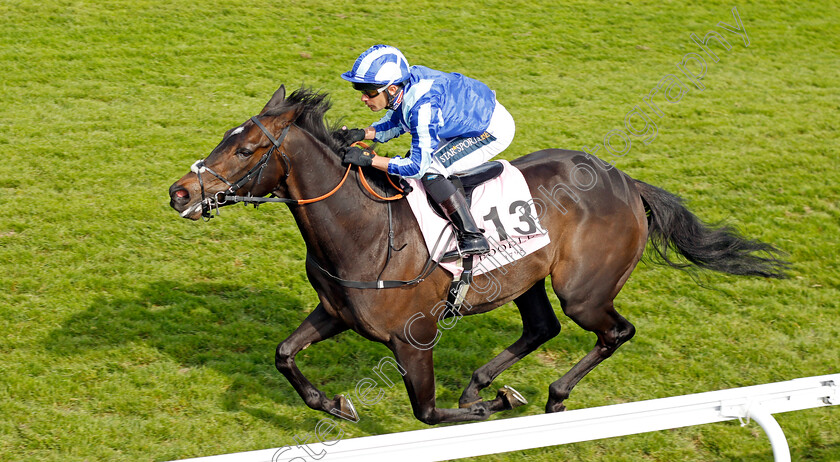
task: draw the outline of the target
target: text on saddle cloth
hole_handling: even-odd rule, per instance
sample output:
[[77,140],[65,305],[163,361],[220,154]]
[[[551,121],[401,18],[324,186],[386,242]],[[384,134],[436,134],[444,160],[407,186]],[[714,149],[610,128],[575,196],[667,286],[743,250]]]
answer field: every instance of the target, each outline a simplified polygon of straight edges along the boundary
[[[547,231],[541,225],[531,192],[521,172],[506,161],[500,160],[504,167],[503,173],[498,177],[476,187],[472,195],[471,212],[478,226],[483,229],[491,247],[490,253],[475,258],[473,275],[491,271],[520,259],[551,243]],[[445,253],[456,248],[454,233],[446,220],[437,215],[429,205],[421,182],[416,180],[407,180],[416,191],[406,197],[421,229],[428,251],[436,261]],[[440,265],[455,276],[459,276],[462,270],[455,262],[445,262]]]

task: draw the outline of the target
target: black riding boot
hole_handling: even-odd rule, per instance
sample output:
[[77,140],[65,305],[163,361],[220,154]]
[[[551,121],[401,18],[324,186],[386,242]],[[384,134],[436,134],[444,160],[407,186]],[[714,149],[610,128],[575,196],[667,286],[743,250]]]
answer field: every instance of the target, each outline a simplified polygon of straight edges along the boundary
[[458,249],[444,254],[441,260],[444,261],[455,259],[459,256],[478,255],[486,254],[490,250],[488,242],[476,224],[471,214],[465,198],[461,192],[456,190],[454,194],[439,203],[445,214],[455,227],[458,243]]

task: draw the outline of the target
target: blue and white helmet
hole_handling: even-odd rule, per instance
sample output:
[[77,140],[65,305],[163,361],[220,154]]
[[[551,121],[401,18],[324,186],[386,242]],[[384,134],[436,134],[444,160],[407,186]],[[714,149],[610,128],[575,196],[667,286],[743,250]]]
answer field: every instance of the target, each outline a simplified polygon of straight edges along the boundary
[[359,56],[350,71],[340,74],[343,79],[353,83],[364,84],[386,87],[392,84],[399,84],[409,78],[409,65],[405,57],[397,48],[386,45],[374,45]]

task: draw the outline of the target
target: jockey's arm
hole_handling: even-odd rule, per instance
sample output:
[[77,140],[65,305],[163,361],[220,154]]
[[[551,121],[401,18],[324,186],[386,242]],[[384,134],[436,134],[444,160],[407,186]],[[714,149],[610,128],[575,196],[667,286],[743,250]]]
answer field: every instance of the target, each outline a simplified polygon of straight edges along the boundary
[[388,165],[390,161],[390,158],[385,156],[376,155],[373,160],[372,166],[377,169],[386,172],[388,171]]
[[[389,162],[390,158],[385,156],[375,155],[372,165],[375,168],[382,171],[387,172]],[[376,131],[375,127],[369,126],[364,129],[365,135],[365,140],[371,140],[375,139]]]

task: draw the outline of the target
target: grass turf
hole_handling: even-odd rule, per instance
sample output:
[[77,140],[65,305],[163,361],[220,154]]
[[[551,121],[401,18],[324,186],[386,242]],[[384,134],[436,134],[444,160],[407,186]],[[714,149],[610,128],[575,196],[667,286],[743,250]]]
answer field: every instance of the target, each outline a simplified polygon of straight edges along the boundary
[[[660,81],[689,53],[704,53],[689,37],[717,29],[732,48],[714,47],[719,63],[708,59],[703,92],[691,85],[678,103],[662,102],[656,138],[645,145],[638,136],[623,157],[598,152],[635,177],[686,197],[699,217],[735,223],[747,234],[789,251],[793,277],[785,282],[703,275],[704,289],[682,272],[642,264],[617,299],[617,308],[638,327],[638,335],[579,384],[567,405],[578,409],[837,372],[840,201],[838,143],[840,9],[829,2],[780,3],[578,2],[462,2],[456,5],[329,2],[274,4],[234,1],[58,1],[49,3],[16,0],[0,3],[6,26],[0,30],[0,125],[0,354],[0,460],[163,460],[290,445],[326,415],[309,410],[273,367],[273,349],[316,304],[303,272],[304,247],[290,214],[283,206],[228,210],[209,224],[186,222],[169,208],[165,189],[217,143],[223,133],[260,109],[279,84],[313,86],[333,94],[331,117],[359,127],[375,119],[339,77],[366,46],[385,42],[402,48],[410,63],[464,73],[487,82],[517,120],[517,136],[504,159],[547,147],[579,148],[597,146]],[[726,423],[480,458],[484,460],[768,460],[770,445],[759,427]],[[519,336],[520,321],[511,307],[461,321],[436,348],[438,405],[453,406],[472,371]],[[533,404],[493,418],[541,413],[548,385],[589,350],[595,338],[561,316],[564,332],[497,380],[517,387]],[[300,368],[327,393],[347,393],[389,351],[348,332],[299,355]],[[796,460],[840,461],[840,420],[833,408],[778,415]],[[339,424],[347,437],[425,428],[413,418],[404,388],[398,384],[377,405],[360,408],[361,422]],[[751,43],[717,26],[719,22],[734,24],[731,7],[736,5]],[[403,140],[384,146],[386,154],[404,153]]]

